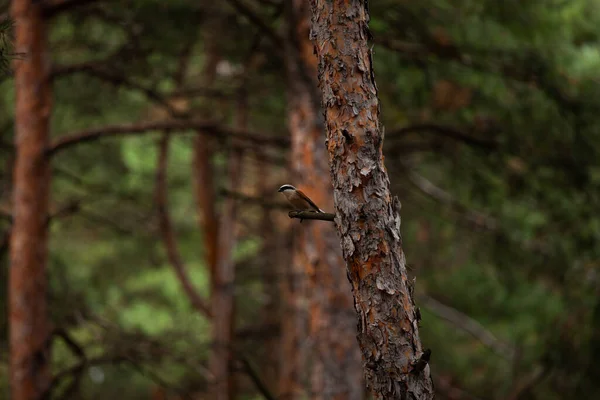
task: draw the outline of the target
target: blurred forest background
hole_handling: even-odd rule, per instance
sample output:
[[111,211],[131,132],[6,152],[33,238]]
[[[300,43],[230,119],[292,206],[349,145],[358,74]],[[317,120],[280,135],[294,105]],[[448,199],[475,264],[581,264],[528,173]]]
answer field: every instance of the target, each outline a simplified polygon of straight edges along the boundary
[[[312,54],[306,17],[288,10],[295,1],[275,0],[97,0],[43,1],[52,94],[50,133],[52,173],[49,206],[47,297],[52,345],[50,398],[97,399],[170,399],[211,398],[210,387],[219,368],[225,368],[228,398],[334,398],[317,390],[351,375],[355,387],[336,398],[365,399],[356,368],[314,355],[346,335],[355,346],[356,320],[343,263],[333,256],[336,273],[322,280],[309,252],[321,250],[299,244],[314,232],[331,228],[328,222],[291,220],[276,188],[285,183],[296,184],[332,212],[330,188],[310,181],[328,175],[328,168],[313,170],[313,158],[325,157],[324,136],[302,147],[302,82],[312,70],[295,70],[294,59]],[[455,0],[379,0],[370,3],[374,65],[385,129],[384,155],[393,190],[402,202],[402,236],[411,275],[418,277],[415,294],[422,316],[420,332],[423,346],[432,350],[431,368],[438,399],[593,399],[600,395],[600,3],[595,0]],[[4,69],[0,89],[0,398],[9,398],[8,284],[14,156],[15,86],[11,71]],[[10,31],[3,31],[2,52],[16,66],[26,55],[12,54]],[[319,304],[342,304],[339,320]],[[6,19],[10,4],[4,1],[0,9]],[[339,360],[353,358],[338,351]]]

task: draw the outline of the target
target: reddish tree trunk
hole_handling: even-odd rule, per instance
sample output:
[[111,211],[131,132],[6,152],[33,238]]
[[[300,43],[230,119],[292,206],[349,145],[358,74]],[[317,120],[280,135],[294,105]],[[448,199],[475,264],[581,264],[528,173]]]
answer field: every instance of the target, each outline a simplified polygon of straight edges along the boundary
[[51,112],[51,90],[48,81],[49,60],[46,48],[46,31],[40,2],[29,0],[14,0],[10,11],[15,23],[15,39],[16,51],[24,53],[24,57],[15,63],[16,114],[15,125],[15,137],[16,157],[13,179],[13,224],[10,245],[9,308],[10,338],[10,374],[11,396],[12,400],[40,399],[49,388],[50,380],[50,331],[46,298],[47,294],[47,226],[50,177],[50,167],[46,153],[49,136],[49,120]]
[[[213,179],[214,174],[211,160],[214,150],[213,140],[206,135],[199,134],[194,138],[192,162],[193,187],[197,208],[197,214],[203,234],[204,246],[211,282],[211,293],[214,288],[214,280],[218,259],[218,245],[219,227],[218,214],[216,208],[216,200],[215,185]],[[207,59],[203,71],[203,83],[207,88],[213,83],[216,77],[216,70],[220,57],[216,41],[213,36],[214,32],[207,31],[205,40],[207,44],[206,55]]]
[[[262,323],[270,332],[280,332],[281,317],[277,275],[280,266],[285,264],[282,260],[282,251],[284,247],[282,237],[286,237],[285,232],[277,232],[270,207],[264,206],[259,228],[262,243],[260,257],[263,291],[265,300],[262,310]],[[281,362],[280,340],[278,335],[268,334],[264,340],[264,349],[263,358],[265,362],[261,369],[265,381],[271,388],[278,382]],[[273,195],[272,166],[263,154],[260,154],[258,159],[259,169],[259,175],[257,181],[257,193],[260,198],[267,199]]]
[[390,194],[388,176],[384,166],[382,153],[383,135],[379,121],[379,105],[368,41],[368,11],[364,0],[311,0],[313,15],[312,33],[319,62],[319,78],[328,136],[327,145],[335,196],[336,224],[353,289],[359,324],[358,340],[363,355],[367,385],[376,399],[433,399],[433,388],[428,365],[424,361],[418,329],[418,318],[414,304],[411,285],[407,277],[400,233],[399,201]]
[[[283,389],[297,397],[302,391],[304,384],[302,380],[303,357],[307,351],[299,347],[307,334],[314,345],[310,354],[310,399],[359,399],[363,398],[362,369],[359,350],[356,345],[352,297],[334,225],[316,221],[307,222],[301,226],[297,225],[294,240],[292,274],[289,284],[293,317],[286,313],[283,334],[288,344],[284,366],[295,359],[296,369],[288,368],[288,381]],[[286,54],[289,94],[288,124],[292,138],[292,160],[293,183],[307,193],[321,208],[332,209],[333,203],[326,150],[322,145],[325,140],[324,127],[317,84],[317,60],[309,38],[310,26],[310,5],[305,0],[294,0],[288,4],[289,28],[288,43]],[[301,307],[305,303],[309,309]]]
[[[232,366],[233,354],[232,349],[233,345],[232,341],[235,328],[235,264],[233,258],[233,251],[236,241],[236,234],[237,204],[235,198],[230,196],[226,198],[222,209],[219,227],[218,256],[217,267],[215,272],[213,300],[213,350],[209,363],[209,367],[214,380],[212,398],[216,400],[229,400],[235,398],[236,390],[236,383]],[[228,161],[228,179],[230,189],[234,190],[241,185],[242,153],[234,145]],[[242,129],[247,128],[247,106],[245,93],[240,93],[237,108],[236,127]]]

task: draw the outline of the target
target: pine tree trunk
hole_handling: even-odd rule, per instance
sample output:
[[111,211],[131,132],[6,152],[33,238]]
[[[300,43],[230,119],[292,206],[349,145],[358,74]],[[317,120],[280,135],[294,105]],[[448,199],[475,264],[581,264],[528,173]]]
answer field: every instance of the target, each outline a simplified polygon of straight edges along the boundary
[[[196,203],[197,215],[203,235],[204,247],[206,254],[205,260],[210,274],[211,284],[211,294],[214,289],[214,280],[218,257],[218,241],[219,225],[216,207],[216,191],[213,179],[214,174],[213,170],[212,159],[214,144],[212,138],[199,132],[194,139],[192,161],[192,171],[194,196]],[[207,34],[206,64],[204,65],[202,81],[206,87],[210,87],[216,77],[216,68],[220,57],[215,39],[212,34]],[[206,114],[210,112],[206,104]]]
[[40,399],[49,388],[50,380],[50,332],[47,303],[47,229],[50,180],[50,166],[45,153],[49,138],[49,120],[51,112],[51,90],[48,81],[49,60],[46,47],[46,31],[40,2],[29,0],[16,0],[12,2],[11,13],[15,23],[15,43],[17,51],[26,55],[15,62],[15,80],[16,102],[15,136],[16,158],[13,179],[13,224],[10,243],[9,307],[10,339],[10,375],[11,399],[16,400]]
[[[213,351],[208,365],[215,380],[211,399],[219,400],[228,400],[236,398],[236,382],[233,367],[233,337],[235,329],[235,263],[233,257],[233,252],[237,239],[236,233],[237,205],[235,198],[229,197],[225,199],[221,214],[219,228],[219,235],[218,258],[214,282],[214,291],[212,300],[213,308],[213,330],[212,334],[213,342]],[[228,162],[228,183],[230,191],[240,187],[243,164],[243,153],[233,145]],[[238,95],[238,103],[236,109],[236,128],[247,129],[248,114],[246,93],[243,88]]]
[[[306,304],[308,309],[296,310],[309,318],[306,322],[312,348],[308,355],[310,368],[309,399],[361,399],[364,394],[360,354],[355,337],[355,321],[352,311],[352,297],[334,225],[318,221],[307,221],[301,226],[295,226],[296,232],[293,253],[294,280],[303,274],[305,300],[298,304]],[[294,0],[287,3],[289,32],[286,53],[286,61],[288,76],[288,124],[292,137],[292,161],[293,183],[307,193],[322,208],[331,210],[333,202],[326,149],[322,147],[325,140],[325,129],[320,108],[320,99],[317,84],[317,60],[309,37],[310,27],[310,5],[305,0]],[[296,357],[302,357],[307,351],[299,348]],[[297,382],[296,386],[303,386],[304,382]]]
[[358,319],[358,338],[363,357],[368,387],[376,399],[433,399],[433,388],[428,364],[417,362],[423,354],[418,331],[418,315],[413,299],[411,283],[407,277],[400,230],[400,202],[390,194],[389,179],[383,163],[383,134],[379,120],[379,105],[369,45],[368,14],[365,1],[354,0],[346,1],[311,0],[313,15],[312,35],[319,60],[319,80],[327,128],[329,159],[334,189],[336,224],[352,285]]

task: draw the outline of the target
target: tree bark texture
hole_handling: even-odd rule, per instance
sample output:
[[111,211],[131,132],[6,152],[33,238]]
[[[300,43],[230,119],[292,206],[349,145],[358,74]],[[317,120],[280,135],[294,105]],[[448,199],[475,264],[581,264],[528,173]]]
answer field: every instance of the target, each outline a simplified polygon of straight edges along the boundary
[[311,0],[313,15],[312,35],[319,60],[319,79],[327,131],[327,146],[334,189],[336,224],[353,289],[356,311],[358,315],[358,340],[362,352],[367,386],[376,399],[430,399],[434,396],[429,366],[417,362],[423,353],[418,331],[418,318],[412,292],[412,283],[408,281],[400,231],[400,202],[390,194],[388,176],[384,166],[382,153],[383,133],[379,120],[380,110],[369,45],[368,15],[367,2],[358,0]]
[[15,50],[26,55],[15,62],[15,85],[16,99],[15,140],[16,156],[13,179],[13,223],[10,244],[9,308],[10,362],[10,382],[11,400],[41,399],[50,385],[50,330],[47,303],[47,225],[50,179],[50,166],[45,153],[49,142],[49,120],[51,112],[51,89],[48,82],[49,60],[46,48],[46,32],[41,3],[31,0],[14,0],[11,7],[11,15],[15,23]]
[[[364,390],[359,350],[356,345],[355,334],[355,318],[352,309],[353,303],[338,239],[333,225],[322,221],[307,221],[302,225],[296,224],[293,249],[292,274],[288,283],[292,316],[286,312],[283,336],[289,340],[283,366],[296,359],[296,370],[288,370],[288,387],[283,390],[299,396],[305,384],[302,380],[302,368],[309,367],[310,373],[308,397],[314,399],[362,399]],[[327,155],[323,144],[325,140],[323,116],[320,109],[320,98],[317,85],[317,61],[310,38],[310,4],[303,0],[294,0],[287,3],[288,28],[286,59],[288,92],[288,124],[292,141],[291,158],[293,182],[310,196],[321,208],[331,209],[333,205]],[[302,348],[302,342],[311,344],[309,349]],[[308,359],[305,366],[301,360],[305,355]]]

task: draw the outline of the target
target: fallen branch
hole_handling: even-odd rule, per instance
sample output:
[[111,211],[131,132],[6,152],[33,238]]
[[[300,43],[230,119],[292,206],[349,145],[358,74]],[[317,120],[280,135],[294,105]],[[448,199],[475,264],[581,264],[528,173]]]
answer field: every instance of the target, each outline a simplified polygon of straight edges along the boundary
[[297,218],[301,220],[316,220],[329,221],[333,222],[336,214],[328,213],[320,213],[309,211],[300,211],[294,210],[296,211],[291,211],[287,214],[291,218]]

